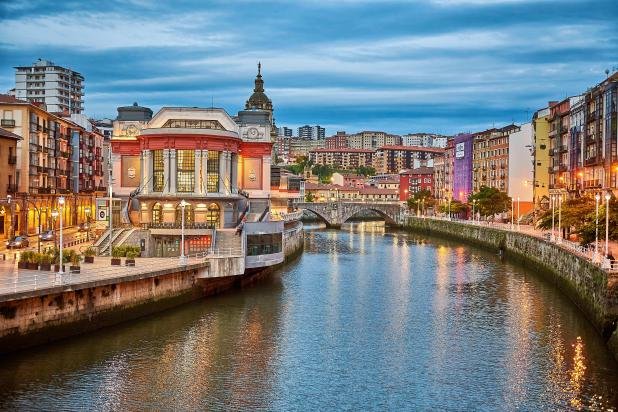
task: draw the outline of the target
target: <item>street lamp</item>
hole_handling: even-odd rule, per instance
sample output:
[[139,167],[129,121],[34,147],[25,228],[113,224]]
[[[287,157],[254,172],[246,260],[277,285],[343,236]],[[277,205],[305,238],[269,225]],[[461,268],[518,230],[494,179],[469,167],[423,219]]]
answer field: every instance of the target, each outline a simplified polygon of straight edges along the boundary
[[89,241],[89,234],[90,226],[89,222],[90,220],[90,216],[91,208],[88,206],[86,206],[84,210],[85,210],[86,215],[87,233],[87,241]]
[[476,221],[476,217],[475,210],[476,199],[473,199],[472,215],[472,219],[474,223]]
[[181,209],[181,253],[179,261],[179,264],[184,265],[188,264],[187,263],[187,258],[185,255],[185,247],[184,249],[185,244],[184,239],[185,217],[185,207],[189,204],[183,200],[182,199],[180,203]]
[[58,199],[60,221],[60,225],[59,252],[60,262],[59,266],[58,275],[64,275],[63,267],[62,262],[63,264],[63,219],[65,199],[62,195]]
[[598,192],[595,196],[596,210],[596,214],[595,235],[595,247],[594,260],[598,262],[598,225],[599,215],[598,211],[599,207],[599,202],[601,198],[600,194]]
[[53,221],[52,225],[53,229],[54,237],[54,247],[56,247],[56,229],[55,224],[57,217],[58,219],[59,214],[57,210],[58,209],[53,209],[51,213],[51,214]]
[[609,192],[605,194],[606,206],[606,215],[605,236],[605,258],[608,258],[609,254],[608,242],[609,240],[609,203],[611,196]]
[[517,229],[519,232],[520,228],[520,221],[521,217],[520,212],[520,197],[517,197],[517,214],[518,218],[517,223]]
[[449,196],[448,201],[448,219],[450,222],[451,218],[451,199]]
[[514,200],[512,197],[511,219],[511,230],[515,229],[514,228]]
[[554,209],[555,199],[555,195],[551,194],[550,195],[551,212],[552,216],[552,227],[550,239],[553,243],[555,240],[555,231],[554,226],[555,228],[555,214]]
[[561,223],[561,209],[562,197],[560,194],[558,197],[558,240],[557,238],[558,243],[561,243],[563,238]]

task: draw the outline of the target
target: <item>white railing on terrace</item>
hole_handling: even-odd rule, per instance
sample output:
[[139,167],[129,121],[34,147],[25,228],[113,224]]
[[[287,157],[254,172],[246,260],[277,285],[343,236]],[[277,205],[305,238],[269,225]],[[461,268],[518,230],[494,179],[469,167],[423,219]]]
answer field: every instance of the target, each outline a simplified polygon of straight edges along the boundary
[[595,255],[595,248],[591,245],[584,245],[561,238],[558,230],[554,230],[554,239],[552,239],[551,230],[542,230],[534,228],[533,226],[514,223],[515,224],[489,221],[484,221],[466,220],[445,216],[420,216],[409,214],[405,218],[411,217],[453,221],[458,223],[495,228],[502,230],[524,233],[541,239],[549,243],[553,243],[562,248],[567,250],[576,255],[586,259],[596,265],[610,272],[618,272],[618,261],[606,259],[603,255],[604,246],[602,247],[602,241],[599,241],[598,251]]

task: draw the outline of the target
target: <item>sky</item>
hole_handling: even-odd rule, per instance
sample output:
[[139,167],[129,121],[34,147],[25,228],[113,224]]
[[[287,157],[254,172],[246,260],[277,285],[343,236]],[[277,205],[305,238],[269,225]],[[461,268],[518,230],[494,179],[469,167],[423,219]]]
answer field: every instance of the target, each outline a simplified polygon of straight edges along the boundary
[[305,124],[326,126],[328,136],[338,131],[382,130],[393,133],[435,132],[445,134],[474,131],[528,121],[535,110],[545,107],[548,101],[582,93],[605,78],[605,69],[614,70],[618,65],[618,1],[540,0],[308,0],[304,1],[266,0],[184,0],[166,1],[128,0],[88,1],[0,0],[0,93],[14,87],[14,66],[31,64],[40,57],[85,75],[85,114],[97,118],[117,116],[116,108],[136,102],[156,110],[163,106],[224,107],[231,115],[242,109],[253,88],[257,62],[261,60],[266,92],[273,102],[277,125],[295,128]]

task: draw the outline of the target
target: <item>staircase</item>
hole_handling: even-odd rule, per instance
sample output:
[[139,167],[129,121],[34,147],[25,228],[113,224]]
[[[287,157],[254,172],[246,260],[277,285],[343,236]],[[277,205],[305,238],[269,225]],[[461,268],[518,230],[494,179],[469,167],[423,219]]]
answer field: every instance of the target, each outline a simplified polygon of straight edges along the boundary
[[[96,241],[94,245],[97,248],[99,256],[100,255],[110,254],[109,247],[109,229]],[[124,228],[118,228],[113,230],[112,242],[115,242],[118,237],[127,229]]]
[[263,220],[267,214],[269,209],[269,205],[267,200],[250,200],[250,213],[247,213],[246,218],[246,222],[258,222]]
[[115,242],[115,246],[120,246],[124,244],[129,238],[138,228],[134,227],[125,230],[125,231],[122,236],[118,241],[119,242]]
[[220,229],[216,231],[214,248],[213,250],[215,254],[232,254],[234,255],[242,253],[242,235],[236,234],[236,229]]

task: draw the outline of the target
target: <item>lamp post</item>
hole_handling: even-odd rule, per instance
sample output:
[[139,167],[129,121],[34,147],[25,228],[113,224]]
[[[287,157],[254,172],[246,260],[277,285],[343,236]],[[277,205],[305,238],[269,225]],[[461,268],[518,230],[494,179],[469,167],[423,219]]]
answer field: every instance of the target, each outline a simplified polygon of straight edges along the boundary
[[475,222],[476,220],[475,209],[476,199],[473,199],[472,206],[472,221]]
[[517,224],[517,231],[520,231],[520,198],[518,195],[517,200],[517,213],[518,217]]
[[562,197],[560,194],[558,197],[558,237],[557,239],[558,243],[561,243],[563,238],[561,222],[561,209]]
[[514,199],[512,199],[511,217],[511,230],[515,229],[514,228]]
[[601,197],[599,193],[598,192],[595,196],[596,209],[596,213],[595,234],[595,244],[594,261],[598,261],[598,225],[599,215],[598,211],[599,207],[599,202]]
[[87,241],[89,241],[89,234],[90,226],[89,222],[90,220],[90,216],[91,208],[88,206],[86,206],[84,210],[85,210],[86,215],[87,233]]
[[185,217],[185,207],[189,204],[183,200],[182,199],[180,203],[181,209],[181,253],[179,261],[179,264],[184,265],[188,264],[187,263],[187,258],[185,255],[185,249],[184,247],[185,243],[184,239]]
[[51,213],[52,218],[53,222],[52,224],[54,236],[54,247],[56,247],[56,231],[55,222],[59,215],[58,211],[55,209],[53,209]]
[[448,201],[448,219],[450,222],[451,218],[451,199],[449,196]]
[[554,231],[555,223],[555,214],[554,210],[555,196],[552,194],[550,194],[551,213],[552,215],[552,226],[550,239],[553,243],[555,240],[555,229]]
[[60,223],[59,254],[59,258],[60,262],[59,266],[58,275],[64,275],[63,267],[62,262],[63,264],[63,217],[65,200],[66,199],[62,196],[58,198]]
[[606,206],[606,215],[605,236],[605,258],[608,258],[609,252],[608,244],[609,238],[609,203],[611,196],[609,192],[605,194]]

